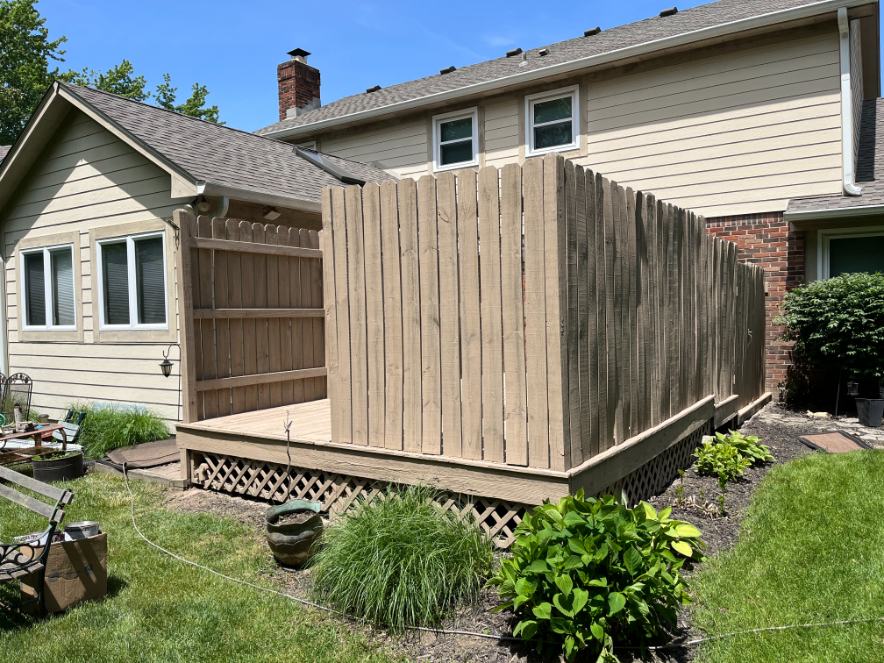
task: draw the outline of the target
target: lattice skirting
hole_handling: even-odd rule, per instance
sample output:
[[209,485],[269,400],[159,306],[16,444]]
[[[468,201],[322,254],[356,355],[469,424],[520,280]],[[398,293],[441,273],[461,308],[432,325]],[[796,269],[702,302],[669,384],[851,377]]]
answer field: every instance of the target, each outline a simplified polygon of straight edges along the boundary
[[[291,467],[287,473],[285,465],[204,452],[193,452],[192,457],[194,483],[203,488],[280,503],[293,499],[320,501],[323,510],[333,517],[348,509],[359,498],[369,502],[382,495],[386,486],[384,482],[316,470]],[[700,444],[702,436],[711,433],[712,422],[680,441],[634,472],[613,484],[599,494],[613,494],[619,497],[624,492],[630,505],[658,494],[678,476],[678,470],[691,466],[693,450]],[[529,509],[528,505],[446,492],[440,507],[461,514],[470,513],[500,548],[508,548],[514,540],[514,531]]]

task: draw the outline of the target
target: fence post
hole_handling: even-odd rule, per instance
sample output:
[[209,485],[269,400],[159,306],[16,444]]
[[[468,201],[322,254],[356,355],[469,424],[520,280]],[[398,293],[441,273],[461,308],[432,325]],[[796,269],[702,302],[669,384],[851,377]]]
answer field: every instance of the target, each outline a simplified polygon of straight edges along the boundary
[[193,306],[192,277],[192,257],[190,245],[190,239],[195,231],[196,217],[181,210],[175,210],[174,219],[178,227],[179,245],[176,258],[179,313],[179,338],[181,357],[179,371],[183,371],[182,380],[182,417],[184,423],[195,423],[198,419],[196,381],[196,375]]

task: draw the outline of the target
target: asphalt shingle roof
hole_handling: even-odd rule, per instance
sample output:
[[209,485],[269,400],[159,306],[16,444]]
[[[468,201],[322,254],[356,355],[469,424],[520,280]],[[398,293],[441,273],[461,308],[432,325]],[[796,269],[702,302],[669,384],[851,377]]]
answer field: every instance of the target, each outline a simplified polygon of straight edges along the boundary
[[[134,101],[90,88],[60,83],[64,88],[97,110],[149,148],[199,181],[236,188],[292,197],[315,202],[320,201],[322,188],[332,185],[342,185],[339,179],[294,153],[292,145]],[[335,157],[328,158],[356,178],[378,182],[397,179],[384,171],[369,165]]]
[[[343,117],[359,112],[396,104],[565,63],[736,21],[788,9],[814,4],[819,0],[721,0],[665,17],[657,16],[630,24],[605,30],[594,36],[577,38],[528,50],[526,65],[521,67],[521,56],[504,57],[464,67],[445,75],[436,75],[391,86],[372,93],[362,93],[346,97],[299,116],[287,119],[256,131],[258,135],[305,126],[324,120]],[[548,48],[549,54],[542,56],[538,55],[541,48]]]
[[[860,130],[856,183],[862,190],[861,196],[834,196],[791,199],[786,213],[847,209],[875,205],[884,205],[884,98],[863,101]],[[879,173],[883,178],[878,179]]]

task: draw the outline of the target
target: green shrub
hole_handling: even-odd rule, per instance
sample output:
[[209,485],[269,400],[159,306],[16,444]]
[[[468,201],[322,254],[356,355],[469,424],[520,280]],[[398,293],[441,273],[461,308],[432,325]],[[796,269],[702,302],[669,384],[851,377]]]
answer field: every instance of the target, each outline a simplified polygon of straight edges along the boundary
[[714,441],[708,441],[694,451],[698,473],[707,476],[716,476],[725,481],[734,481],[743,474],[744,470],[752,465],[768,462],[775,460],[768,447],[760,444],[760,439],[753,436],[746,437],[734,431],[729,431],[728,436],[717,432]]
[[153,441],[169,438],[171,434],[167,424],[156,413],[138,408],[110,405],[104,405],[98,409],[94,409],[92,403],[84,402],[74,402],[67,407],[80,412],[86,411],[87,415],[82,425],[78,442],[84,447],[84,455],[89,458],[100,458],[113,449]]
[[441,509],[434,503],[441,499],[436,491],[425,487],[407,487],[358,506],[327,528],[323,536],[323,546],[314,558],[314,591],[317,598],[356,617],[400,631],[409,626],[438,626],[446,614],[461,602],[474,602],[491,570],[493,552],[491,542],[481,528],[472,520]]
[[785,295],[782,317],[776,321],[785,326],[784,339],[796,342],[796,351],[811,365],[820,368],[833,365],[844,369],[855,375],[880,379],[884,378],[884,275],[878,274],[846,274],[838,277],[801,286]]
[[700,532],[694,525],[667,518],[672,510],[667,508],[658,513],[645,502],[632,509],[619,505],[610,495],[601,499],[585,498],[581,490],[577,495],[564,498],[557,504],[547,502],[538,507],[517,526],[512,559],[505,560],[489,584],[497,587],[505,602],[498,610],[511,608],[521,618],[514,630],[514,635],[536,640],[537,651],[547,656],[557,656],[564,652],[566,660],[573,661],[579,649],[589,648],[601,659],[613,659],[613,643],[632,637],[643,638],[656,636],[665,623],[675,627],[678,605],[691,602],[679,571],[687,558],[702,559]]

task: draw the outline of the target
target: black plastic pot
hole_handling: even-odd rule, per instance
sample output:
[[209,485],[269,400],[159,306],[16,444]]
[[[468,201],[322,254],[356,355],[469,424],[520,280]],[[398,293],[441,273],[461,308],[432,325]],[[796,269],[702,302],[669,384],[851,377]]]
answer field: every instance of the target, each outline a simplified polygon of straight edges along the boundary
[[52,458],[45,460],[33,461],[33,475],[34,479],[48,483],[71,480],[84,476],[84,466],[82,452],[71,456],[56,459]]
[[[281,563],[288,566],[300,566],[307,562],[314,552],[315,548],[314,544],[321,535],[323,528],[323,523],[319,513],[321,506],[320,502],[300,500],[296,499],[269,509],[265,513],[266,535],[269,546],[276,559]],[[281,525],[277,524],[278,519],[286,515],[301,513],[307,511],[316,514],[301,523]]]
[[881,426],[884,419],[884,399],[861,399],[857,398],[856,403],[857,411],[860,424],[867,427],[877,428]]

